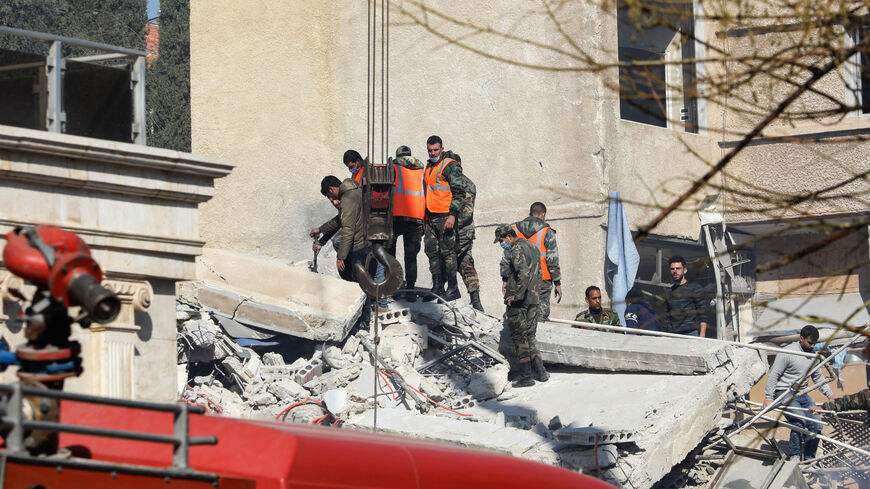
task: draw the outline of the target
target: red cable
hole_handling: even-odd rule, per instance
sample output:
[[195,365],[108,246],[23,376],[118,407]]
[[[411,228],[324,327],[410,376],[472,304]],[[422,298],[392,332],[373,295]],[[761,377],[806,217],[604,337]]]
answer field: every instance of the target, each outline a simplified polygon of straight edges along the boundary
[[326,414],[322,416],[311,420],[309,423],[310,424],[314,425],[318,425],[330,415]]
[[202,393],[197,392],[193,392],[196,396],[204,399],[211,404],[214,411],[215,412],[219,414],[222,414],[222,410],[218,404],[209,398],[209,397]]
[[[438,403],[406,382],[405,383],[408,387],[435,405],[458,415],[471,418],[472,414],[461,413]],[[383,373],[393,379],[393,376],[384,370]],[[401,376],[397,371],[397,375]],[[404,381],[404,377],[402,380]]]
[[384,372],[380,370],[378,370],[378,375],[383,379],[385,383],[388,387],[391,393],[394,400],[397,399],[397,395],[392,387],[390,383],[387,379],[385,375],[389,375]]
[[275,418],[276,422],[283,415],[287,412],[294,408],[306,403],[311,402],[315,403],[323,408],[323,403],[310,397],[303,400],[290,405],[279,413]]
[[196,406],[205,408],[207,413],[213,412],[212,411],[212,409],[205,405],[201,405],[186,399],[182,398],[178,400],[192,406]]

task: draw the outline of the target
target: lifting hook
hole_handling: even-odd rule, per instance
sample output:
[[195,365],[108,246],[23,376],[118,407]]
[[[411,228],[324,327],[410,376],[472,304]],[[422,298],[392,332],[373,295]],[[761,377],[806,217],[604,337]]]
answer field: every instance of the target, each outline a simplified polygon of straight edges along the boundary
[[404,278],[404,273],[401,265],[397,259],[388,253],[386,251],[382,243],[376,242],[372,244],[372,251],[366,261],[367,265],[372,256],[385,268],[386,276],[383,282],[375,282],[362,264],[358,263],[355,265],[357,280],[362,290],[369,296],[375,298],[380,298],[392,296],[402,285]]

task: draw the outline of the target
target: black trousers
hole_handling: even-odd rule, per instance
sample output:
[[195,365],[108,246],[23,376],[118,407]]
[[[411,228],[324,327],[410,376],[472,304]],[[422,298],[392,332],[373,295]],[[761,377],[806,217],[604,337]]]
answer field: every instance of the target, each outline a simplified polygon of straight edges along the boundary
[[403,258],[404,262],[404,266],[406,287],[414,287],[417,279],[417,256],[421,249],[424,231],[422,221],[400,220],[396,219],[393,223],[393,237],[387,250],[389,254],[396,256],[397,242],[400,235],[403,240],[404,254]]

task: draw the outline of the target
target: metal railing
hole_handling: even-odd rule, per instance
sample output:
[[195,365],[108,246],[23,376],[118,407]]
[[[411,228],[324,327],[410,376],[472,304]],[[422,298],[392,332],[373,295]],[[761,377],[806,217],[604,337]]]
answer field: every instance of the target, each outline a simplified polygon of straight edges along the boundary
[[[173,444],[173,467],[184,469],[189,468],[189,447],[197,445],[217,445],[217,436],[189,437],[189,413],[205,413],[204,407],[178,403],[163,403],[110,398],[23,386],[17,384],[0,384],[0,392],[9,394],[6,413],[0,420],[4,426],[11,426],[11,430],[5,439],[7,450],[14,455],[26,453],[24,441],[25,430],[39,430],[70,433],[166,444]],[[172,435],[166,435],[65,424],[59,422],[30,420],[24,419],[23,402],[25,396],[55,399],[173,413],[174,419]]]
[[[108,52],[110,54],[71,58],[70,61],[89,62],[119,58],[135,58],[130,73],[130,79],[133,103],[133,119],[131,123],[131,141],[135,144],[146,145],[145,77],[146,67],[146,52],[127,48],[62,36],[3,26],[0,26],[0,33],[4,33],[52,42],[45,60],[47,94],[45,120],[45,127],[48,132],[63,133],[66,120],[63,101],[63,73],[66,68],[66,61],[62,55],[62,45],[65,44]],[[15,68],[33,66],[33,62],[22,65],[16,65]]]

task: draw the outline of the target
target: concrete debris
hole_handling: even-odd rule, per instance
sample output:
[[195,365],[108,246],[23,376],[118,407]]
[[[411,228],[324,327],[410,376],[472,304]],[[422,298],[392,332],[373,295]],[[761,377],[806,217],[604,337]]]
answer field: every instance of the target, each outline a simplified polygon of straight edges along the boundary
[[[731,362],[734,350],[731,346],[698,340],[605,333],[545,322],[538,325],[536,339],[544,361],[550,363],[609,371],[644,372],[685,375],[707,374],[718,368]],[[507,333],[498,337],[499,346],[490,344],[515,364],[515,359]],[[490,342],[495,338],[490,336]]]
[[636,434],[628,430],[611,430],[594,427],[573,427],[569,426],[555,430],[553,436],[555,440],[570,445],[593,446],[605,444],[612,444],[633,442]]
[[[263,257],[205,248],[197,263],[197,275],[205,278],[202,282],[194,283],[195,301],[203,308],[246,325],[285,335],[320,341],[343,341],[360,316],[366,298],[357,285],[335,277],[314,273]],[[186,289],[185,294],[189,296],[191,292]]]
[[411,318],[410,309],[406,308],[396,309],[384,312],[378,314],[378,319],[379,325],[384,326],[401,322],[408,322]]
[[[512,349],[503,347],[503,319],[480,313],[460,301],[445,305],[419,301],[387,318],[381,318],[377,343],[368,323],[359,320],[359,287],[304,270],[275,272],[282,280],[275,280],[259,265],[251,267],[264,284],[247,282],[242,269],[211,256],[210,266],[224,278],[179,287],[177,318],[179,398],[221,415],[369,429],[374,425],[374,406],[378,407],[377,430],[496,451],[595,475],[616,486],[650,489],[721,426],[727,403],[747,393],[767,369],[757,352],[690,340],[606,334],[543,323],[538,325],[538,342],[547,365],[558,364],[548,382],[521,389],[510,388],[508,377]],[[243,310],[254,311],[254,304],[262,311],[283,308],[284,323],[255,320]],[[269,343],[243,341],[246,330],[274,336]],[[336,305],[308,297],[315,288]],[[290,326],[291,313],[300,323]]]
[[508,381],[508,367],[502,364],[498,364],[483,372],[482,375],[475,376],[468,385],[467,390],[475,400],[482,400],[491,399],[499,396],[504,390]]

